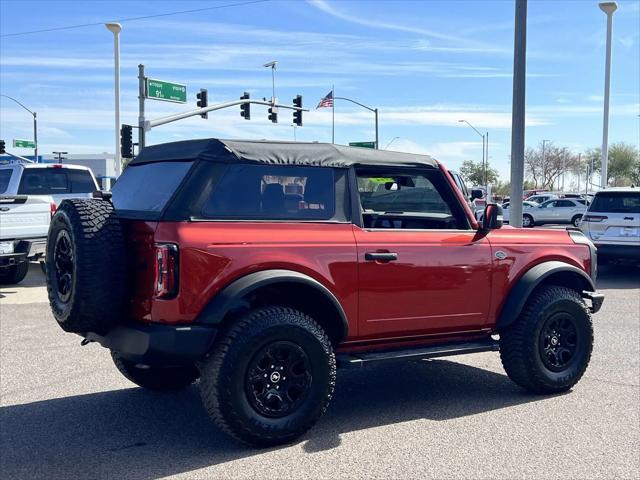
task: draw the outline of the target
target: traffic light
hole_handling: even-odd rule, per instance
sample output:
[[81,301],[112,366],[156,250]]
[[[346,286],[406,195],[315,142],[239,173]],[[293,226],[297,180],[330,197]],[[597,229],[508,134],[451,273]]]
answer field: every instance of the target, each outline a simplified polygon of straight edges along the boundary
[[133,158],[133,151],[132,126],[130,125],[122,124],[120,133],[121,139],[121,156],[124,158]]
[[[242,103],[240,106],[241,111],[240,114],[245,120],[250,120],[250,103]],[[244,93],[240,98],[240,100],[248,100],[250,99],[250,95],[248,92],[244,92]]]
[[[208,106],[208,94],[207,89],[200,89],[200,90],[197,94],[197,107],[202,108],[204,108]],[[208,117],[208,113],[203,113],[200,117],[207,119]]]
[[5,148],[5,142],[4,140],[0,140],[0,154],[4,154],[6,153]]
[[[303,122],[302,121],[302,110],[294,110],[293,113],[293,123],[298,126],[302,126]],[[296,107],[302,108],[302,97],[301,95],[297,95],[293,100],[293,105]]]
[[278,119],[277,118],[278,116],[277,111],[277,107],[271,106],[268,110],[269,113],[268,118],[270,120],[274,123],[277,123]]

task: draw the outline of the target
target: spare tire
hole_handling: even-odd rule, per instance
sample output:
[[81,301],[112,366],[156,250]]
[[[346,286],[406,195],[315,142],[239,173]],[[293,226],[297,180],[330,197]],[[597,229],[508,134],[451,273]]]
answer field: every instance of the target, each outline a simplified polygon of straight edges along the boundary
[[125,303],[126,254],[122,229],[111,202],[99,199],[71,199],[62,201],[50,224],[46,252],[46,274],[48,295],[53,315],[61,327],[68,332],[88,332],[105,333],[123,318]]

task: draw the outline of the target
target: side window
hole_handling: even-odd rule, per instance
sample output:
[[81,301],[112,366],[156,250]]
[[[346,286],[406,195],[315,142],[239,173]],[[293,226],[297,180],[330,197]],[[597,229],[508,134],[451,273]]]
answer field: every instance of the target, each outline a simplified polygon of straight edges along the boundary
[[199,217],[215,219],[326,220],[333,219],[336,213],[336,183],[333,169],[317,167],[296,167],[248,164],[231,164],[226,167],[199,210]]
[[554,208],[556,207],[558,202],[556,201],[547,201],[541,205],[541,208]]
[[557,202],[557,206],[559,207],[566,208],[571,208],[575,207],[574,203],[570,201],[566,200],[562,200]]
[[358,188],[363,218],[363,225],[367,228],[416,229],[454,229],[469,228],[465,215],[450,187],[439,170],[421,172],[366,169],[356,170]]
[[9,168],[10,169],[0,169],[0,194],[2,194],[6,192],[8,188],[11,177],[14,170]]

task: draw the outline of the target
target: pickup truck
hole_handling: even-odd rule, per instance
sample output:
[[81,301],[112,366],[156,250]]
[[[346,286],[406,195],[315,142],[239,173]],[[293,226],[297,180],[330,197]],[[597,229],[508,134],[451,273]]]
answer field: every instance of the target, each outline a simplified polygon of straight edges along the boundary
[[44,256],[48,230],[51,218],[55,211],[55,204],[50,197],[17,195],[10,196],[0,195],[0,284],[15,284],[21,282],[27,274],[30,260],[36,260]]

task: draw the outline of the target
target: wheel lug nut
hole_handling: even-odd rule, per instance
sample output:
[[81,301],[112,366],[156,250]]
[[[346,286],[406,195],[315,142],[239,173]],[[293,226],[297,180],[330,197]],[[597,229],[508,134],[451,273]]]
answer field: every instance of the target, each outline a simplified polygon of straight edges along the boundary
[[270,384],[266,384],[268,385],[265,387],[270,388]]
[[276,385],[276,389],[279,389],[279,387],[280,386]]
[[269,368],[273,369],[274,367],[274,365],[270,365],[272,366]]
[[284,376],[283,375],[282,380],[286,380],[286,377]]
[[264,374],[265,379],[267,376],[267,374]]

